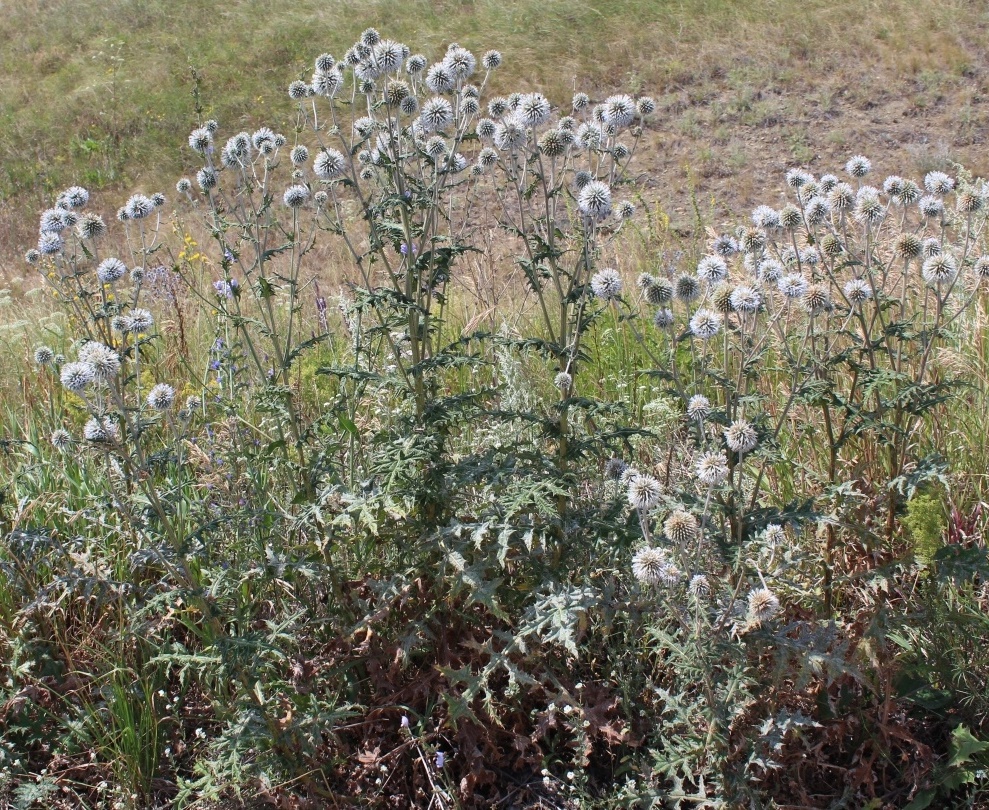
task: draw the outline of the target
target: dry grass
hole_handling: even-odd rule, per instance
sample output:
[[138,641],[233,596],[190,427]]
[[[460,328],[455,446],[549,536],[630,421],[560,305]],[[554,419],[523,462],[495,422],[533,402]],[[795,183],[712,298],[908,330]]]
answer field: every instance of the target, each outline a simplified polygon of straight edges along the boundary
[[283,89],[324,49],[340,54],[365,26],[373,25],[434,55],[452,39],[474,48],[499,47],[507,59],[497,79],[501,88],[537,87],[564,104],[576,84],[600,96],[623,87],[656,95],[662,108],[638,161],[645,196],[665,210],[679,233],[696,231],[694,197],[714,221],[756,202],[785,166],[801,163],[818,170],[835,167],[852,151],[870,154],[879,168],[913,166],[918,173],[958,160],[981,174],[989,171],[984,149],[989,93],[989,12],[983,4],[959,1],[923,5],[909,0],[746,0],[613,0],[580,5],[566,0],[493,1],[299,0],[291,5],[260,0],[233,0],[221,6],[180,0],[32,1],[7,7],[0,23],[0,118],[5,134],[0,150],[0,272],[9,279],[22,272],[15,259],[34,241],[34,216],[60,187],[78,181],[97,191],[97,202],[112,212],[131,189],[166,190],[194,163],[183,138],[195,120],[193,67],[198,72],[205,112],[218,118],[225,131],[269,123],[290,127],[291,105]]

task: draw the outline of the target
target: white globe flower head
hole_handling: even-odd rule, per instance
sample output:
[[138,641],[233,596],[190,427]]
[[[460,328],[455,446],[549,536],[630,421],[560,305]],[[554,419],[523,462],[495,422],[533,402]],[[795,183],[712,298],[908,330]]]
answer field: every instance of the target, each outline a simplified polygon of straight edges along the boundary
[[637,107],[633,97],[624,94],[610,96],[604,103],[604,122],[618,129],[629,127],[633,122],[637,113]]
[[711,411],[711,405],[709,399],[705,396],[697,394],[692,396],[688,402],[686,410],[687,416],[692,419],[704,419]]
[[709,309],[699,309],[690,320],[689,323],[691,333],[702,340],[708,340],[716,336],[721,330],[723,323],[723,316],[719,313]]
[[338,176],[344,171],[346,164],[345,158],[341,152],[335,149],[325,149],[318,154],[314,160],[313,165],[313,171],[321,180],[330,180]]
[[171,407],[175,400],[176,393],[173,387],[165,383],[159,383],[152,388],[147,397],[147,403],[150,408],[157,411],[164,411]]
[[728,272],[728,266],[724,259],[719,255],[713,254],[702,258],[698,264],[697,269],[697,275],[700,280],[710,283],[717,283],[727,278]]
[[126,265],[118,258],[111,257],[102,261],[97,268],[97,276],[102,283],[111,283],[120,279],[126,274],[127,270]]
[[643,510],[649,510],[659,503],[662,493],[662,488],[659,481],[653,476],[636,472],[628,482],[628,501],[633,507]]
[[659,584],[667,578],[667,570],[672,564],[668,552],[660,548],[645,547],[637,552],[632,559],[632,574],[642,584],[653,585]]
[[69,391],[74,393],[78,393],[86,389],[95,379],[95,374],[91,364],[84,362],[73,362],[63,365],[60,374],[60,380],[64,388]]
[[615,269],[607,268],[596,273],[592,276],[590,284],[593,294],[598,298],[604,301],[611,301],[619,298],[623,288],[623,283],[621,277]]
[[578,197],[578,208],[583,215],[596,219],[602,219],[610,214],[612,206],[612,197],[611,190],[607,184],[597,180],[591,180],[580,191]]
[[712,487],[719,485],[725,481],[729,474],[728,458],[721,452],[716,451],[704,453],[695,464],[695,473],[698,480],[703,485]]
[[751,591],[748,596],[748,619],[757,625],[770,620],[780,611],[780,603],[778,597],[768,588],[763,587]]
[[737,419],[724,429],[725,440],[728,447],[732,452],[740,454],[747,453],[753,450],[758,442],[757,432],[750,422],[744,419]]

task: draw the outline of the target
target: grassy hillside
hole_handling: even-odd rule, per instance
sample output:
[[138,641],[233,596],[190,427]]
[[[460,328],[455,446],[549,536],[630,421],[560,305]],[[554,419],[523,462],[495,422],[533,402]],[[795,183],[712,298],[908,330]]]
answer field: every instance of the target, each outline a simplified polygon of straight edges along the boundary
[[473,48],[497,47],[507,55],[499,80],[505,87],[524,85],[545,91],[555,103],[565,103],[575,84],[599,96],[622,87],[655,94],[661,103],[640,168],[676,225],[692,220],[690,193],[721,216],[735,203],[751,204],[756,190],[786,165],[829,166],[853,151],[871,153],[879,162],[924,171],[958,160],[979,172],[986,170],[988,12],[983,4],[959,0],[923,5],[909,0],[749,0],[620,0],[583,4],[560,0],[397,2],[393,0],[198,3],[184,0],[30,1],[8,6],[0,23],[0,126],[1,257],[6,276],[21,271],[10,264],[34,239],[34,216],[60,187],[77,181],[107,196],[110,210],[131,188],[169,188],[193,157],[180,147],[196,118],[194,94],[227,131],[266,122],[288,124],[291,108],[284,86],[324,49],[340,54],[362,29],[372,24],[390,36],[439,49],[454,38]]

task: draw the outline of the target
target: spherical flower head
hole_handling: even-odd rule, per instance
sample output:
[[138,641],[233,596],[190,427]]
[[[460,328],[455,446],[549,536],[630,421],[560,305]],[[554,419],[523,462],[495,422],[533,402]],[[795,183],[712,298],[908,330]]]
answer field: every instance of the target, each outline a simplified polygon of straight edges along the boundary
[[784,266],[778,261],[774,259],[766,259],[760,263],[757,275],[760,281],[766,284],[776,284],[784,273]]
[[288,87],[288,94],[291,100],[301,100],[305,99],[310,95],[311,87],[301,80],[293,80]]
[[86,441],[97,444],[112,443],[116,441],[119,435],[119,431],[116,424],[108,417],[91,417],[84,426],[83,435]]
[[208,130],[211,134],[215,135],[219,128],[218,122],[214,119],[208,119],[203,123],[203,127]]
[[111,283],[119,280],[126,274],[127,270],[126,265],[118,258],[111,257],[102,261],[97,268],[97,276],[102,283]]
[[824,223],[827,219],[831,209],[830,205],[825,197],[821,196],[815,196],[808,201],[804,209],[804,215],[809,226],[816,226]]
[[872,194],[859,195],[853,216],[860,223],[872,225],[880,223],[885,218],[886,212],[886,208],[881,201],[878,195]]
[[72,443],[72,438],[70,433],[61,427],[52,432],[50,439],[52,445],[58,452],[64,452],[70,448]]
[[551,129],[544,133],[542,137],[539,139],[538,146],[541,152],[548,157],[553,158],[562,156],[566,151],[569,144],[565,136],[559,130]]
[[316,71],[325,72],[335,68],[336,64],[336,59],[329,53],[322,53],[315,59],[314,66]]
[[964,188],[958,192],[956,200],[956,209],[963,214],[969,214],[976,213],[984,209],[986,201],[984,196],[973,188]]
[[423,72],[426,68],[427,62],[426,57],[420,54],[416,54],[411,56],[406,60],[405,69],[410,76],[417,76]]
[[201,154],[205,154],[210,151],[213,141],[213,134],[204,127],[194,129],[190,134],[188,141],[190,148]]
[[989,279],[989,256],[985,255],[981,255],[973,264],[973,273],[980,282]]
[[192,186],[191,181],[187,178],[181,178],[176,184],[175,188],[178,193],[183,194],[189,194],[191,190]]
[[43,212],[40,218],[39,227],[39,233],[43,234],[48,233],[60,233],[67,227],[64,219],[65,209],[57,208],[52,208]]
[[66,390],[75,393],[79,393],[89,386],[95,380],[95,373],[91,365],[85,362],[71,362],[62,366],[60,374],[60,379],[61,383]]
[[808,287],[802,299],[802,303],[806,311],[812,315],[815,315],[831,311],[833,304],[828,287],[822,284],[813,284]]
[[174,402],[176,393],[173,387],[165,383],[159,383],[152,388],[147,397],[147,403],[150,408],[157,411],[164,411],[170,408]]
[[479,138],[484,141],[490,141],[494,137],[496,130],[496,123],[490,118],[482,118],[477,123],[475,127],[475,131]]
[[809,286],[807,279],[801,275],[797,274],[788,274],[779,279],[777,286],[780,292],[788,299],[797,299],[803,297]]
[[931,194],[941,196],[949,194],[955,188],[955,180],[943,172],[937,171],[932,171],[927,174],[924,179],[924,188]]
[[637,552],[632,559],[632,574],[640,582],[647,585],[656,585],[664,581],[667,568],[672,564],[667,551],[657,548],[645,547]]
[[785,179],[788,186],[795,189],[799,189],[808,183],[813,181],[813,177],[808,171],[796,168],[786,171]]
[[711,411],[711,404],[707,397],[698,394],[690,397],[686,408],[687,418],[701,420],[708,416]]
[[343,76],[335,69],[325,73],[318,73],[314,74],[311,85],[307,89],[307,97],[311,93],[315,95],[327,98],[334,98],[339,90],[343,83]]
[[649,283],[645,285],[643,289],[645,300],[650,304],[655,306],[667,303],[673,299],[674,293],[674,289],[672,283],[668,280],[664,278],[654,278],[650,276]]
[[554,379],[554,386],[563,393],[569,392],[573,383],[573,378],[569,373],[562,371],[557,373]]
[[784,207],[780,209],[780,227],[790,231],[795,230],[803,224],[803,217],[798,207],[792,204],[782,206]]
[[30,249],[24,253],[24,258],[25,262],[32,265],[36,264],[40,260],[41,254],[39,250],[35,249]]
[[286,206],[295,209],[304,206],[309,199],[310,195],[309,189],[303,185],[294,185],[285,190],[283,197],[283,201]]
[[431,136],[426,143],[424,151],[435,160],[446,155],[448,151],[448,147],[446,141],[440,136]]
[[691,579],[687,588],[689,595],[699,600],[706,598],[711,594],[711,587],[708,578],[703,574],[696,574]]
[[321,180],[330,180],[340,175],[343,171],[346,165],[345,159],[342,153],[335,149],[327,149],[320,152],[313,161],[313,171]]
[[486,71],[494,70],[501,66],[503,61],[502,54],[496,50],[489,50],[482,56],[482,65]]
[[497,97],[488,102],[488,113],[491,118],[495,119],[503,117],[509,110],[507,100],[502,97]]
[[614,481],[618,481],[629,466],[621,459],[616,457],[612,457],[605,464],[604,474],[606,479]]
[[722,234],[715,238],[711,244],[711,250],[713,254],[724,258],[728,258],[739,252],[739,243],[734,237],[728,234]]
[[697,269],[697,277],[701,280],[712,284],[720,282],[727,278],[728,272],[728,266],[722,257],[718,255],[709,255],[702,258],[698,264]]
[[706,486],[718,486],[727,479],[729,472],[728,460],[723,452],[706,452],[698,459],[695,465],[695,473],[699,482]]
[[401,100],[399,104],[399,109],[402,115],[411,117],[417,114],[420,108],[418,100],[415,96],[409,95]]
[[118,375],[121,367],[120,357],[112,348],[96,341],[89,341],[79,350],[79,361],[87,364],[91,367],[95,379],[102,382]]
[[732,291],[729,299],[731,306],[735,311],[747,313],[757,312],[761,303],[761,296],[759,292],[750,286],[744,285],[740,285]]
[[44,233],[39,236],[37,251],[42,255],[53,255],[61,252],[64,247],[64,241],[60,235],[56,233]]
[[695,276],[685,274],[678,277],[675,282],[675,292],[677,299],[683,302],[688,303],[696,299],[700,294],[700,284]]
[[634,204],[626,200],[616,203],[614,210],[614,214],[617,219],[621,221],[626,221],[633,218],[636,210]]
[[657,106],[655,99],[648,96],[643,96],[636,100],[636,110],[639,117],[643,119],[650,117],[655,113]]
[[198,185],[202,191],[206,192],[216,187],[218,180],[216,171],[210,167],[204,167],[198,171],[196,177]]
[[148,333],[154,327],[154,319],[152,315],[148,310],[140,308],[135,308],[130,311],[127,317],[127,332],[136,333]]
[[843,182],[838,182],[827,195],[828,202],[833,210],[838,212],[849,211],[856,205],[856,197],[854,189],[848,184]]
[[758,435],[753,425],[745,419],[737,419],[724,429],[725,442],[732,452],[741,454],[751,452],[756,446],[758,442]]
[[383,74],[396,72],[400,70],[406,54],[406,50],[404,46],[392,40],[386,40],[379,41],[372,49],[371,61],[377,68]]
[[576,141],[579,146],[584,149],[593,150],[598,149],[604,139],[604,133],[600,126],[586,123],[579,126],[576,133]]
[[758,253],[762,251],[766,244],[767,236],[765,231],[761,229],[752,227],[744,229],[740,236],[740,244],[743,250],[748,253]]
[[828,233],[823,236],[820,241],[820,246],[822,254],[829,258],[836,258],[844,252],[844,246],[840,237],[834,233]]
[[925,258],[929,258],[941,255],[942,249],[939,239],[935,237],[930,237],[923,240],[921,251],[921,255]]
[[572,109],[577,112],[584,110],[590,105],[590,100],[588,95],[583,92],[578,92],[574,94],[572,101]]
[[911,180],[904,180],[902,187],[897,194],[893,197],[894,201],[903,206],[917,202],[921,195],[921,190],[917,183]]
[[667,308],[660,308],[654,313],[653,320],[653,324],[660,329],[667,329],[673,326],[675,322],[675,318],[671,309]]
[[453,108],[449,101],[436,95],[424,103],[420,113],[419,120],[425,132],[431,132],[444,129],[453,122]]
[[457,45],[448,49],[447,53],[443,60],[443,64],[447,67],[454,77],[461,80],[467,78],[475,72],[477,61],[475,56],[468,50]]
[[578,194],[578,208],[584,216],[601,219],[609,215],[612,207],[612,196],[610,188],[603,182],[596,180],[591,180]]
[[71,186],[60,193],[56,201],[56,206],[66,209],[76,209],[84,207],[89,201],[90,197],[89,193],[85,188],[78,186]]
[[831,192],[840,182],[839,178],[833,174],[825,174],[818,180],[819,193],[825,195]]
[[76,235],[80,240],[91,241],[101,238],[107,232],[107,227],[102,217],[94,213],[86,213],[81,217],[79,222],[76,227]]
[[658,504],[662,494],[662,489],[660,483],[655,477],[645,474],[638,473],[629,479],[627,496],[630,505],[637,509],[648,510]]
[[766,588],[759,588],[751,591],[748,596],[748,620],[755,624],[760,624],[770,620],[777,615],[780,609],[780,602],[773,592]]
[[844,286],[843,291],[845,296],[853,306],[860,306],[872,298],[872,290],[869,284],[863,279],[850,279]]
[[861,155],[855,155],[848,160],[845,166],[846,173],[855,178],[861,178],[866,176],[871,170],[871,162],[865,157]]
[[708,340],[716,336],[721,330],[723,323],[723,316],[717,312],[707,309],[699,309],[689,321],[690,330],[693,335],[704,340]]
[[273,153],[276,147],[276,135],[269,127],[261,127],[252,134],[251,138],[251,142],[256,149],[263,154],[269,154]]
[[957,273],[957,263],[953,255],[947,252],[940,253],[925,260],[922,266],[922,275],[926,283],[932,286],[936,286],[950,282],[954,279]]
[[901,176],[895,175],[891,175],[886,178],[883,183],[883,191],[891,197],[894,198],[898,197],[903,191],[906,181]]
[[726,315],[734,311],[734,307],[731,298],[734,289],[731,284],[725,283],[719,285],[712,290],[710,298],[711,304],[716,311],[724,315]]
[[498,153],[490,147],[486,147],[478,153],[478,165],[484,169],[490,168],[496,164],[498,159]]
[[126,206],[121,206],[116,213],[116,218],[119,222],[124,223],[128,222],[131,219],[127,211]]
[[307,147],[301,144],[296,146],[291,150],[290,159],[293,165],[299,166],[307,162],[309,158],[309,151]]
[[450,67],[444,63],[436,63],[431,66],[427,72],[425,82],[427,87],[433,92],[439,94],[451,91],[456,86],[456,79]]
[[143,280],[144,276],[144,269],[139,266],[131,269],[130,273],[130,277],[131,281],[135,284],[140,285]]
[[34,354],[34,360],[37,366],[46,366],[52,364],[55,358],[55,354],[53,350],[46,346],[41,346],[36,348]]
[[668,516],[663,525],[663,532],[670,541],[679,545],[683,545],[696,540],[699,530],[699,524],[695,515],[683,509],[676,509]]
[[628,127],[634,122],[637,111],[636,103],[632,97],[626,94],[619,94],[608,97],[604,104],[604,121],[619,130]]
[[768,524],[765,529],[763,535],[764,541],[766,545],[772,548],[778,547],[786,541],[786,536],[784,528],[778,524]]
[[155,207],[153,201],[148,197],[142,194],[134,194],[128,200],[125,206],[128,217],[132,220],[140,220],[149,216],[154,211]]
[[779,212],[767,205],[759,205],[753,212],[752,219],[753,224],[758,228],[769,230],[775,230],[781,227]]
[[574,173],[573,180],[574,188],[579,191],[586,187],[594,178],[590,172],[586,170],[579,170]]
[[610,268],[606,268],[596,273],[592,276],[590,284],[592,293],[598,298],[604,301],[609,301],[618,299],[621,294],[623,286],[622,279],[616,270]]
[[526,93],[521,99],[515,113],[521,123],[528,127],[535,127],[545,122],[549,117],[550,112],[549,101],[542,93]]

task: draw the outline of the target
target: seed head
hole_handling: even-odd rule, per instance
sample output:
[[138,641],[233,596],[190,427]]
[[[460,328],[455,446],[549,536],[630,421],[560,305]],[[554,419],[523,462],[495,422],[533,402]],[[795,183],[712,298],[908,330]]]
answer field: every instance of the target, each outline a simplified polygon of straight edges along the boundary
[[711,587],[707,577],[702,574],[696,574],[691,578],[687,589],[689,594],[696,599],[703,599],[708,597],[711,592]]
[[692,419],[703,419],[708,416],[711,410],[711,404],[707,397],[698,394],[692,396],[688,402],[686,409],[687,416]]
[[770,620],[779,612],[780,606],[778,598],[768,588],[759,588],[751,591],[748,596],[748,619],[757,625]]
[[859,306],[871,299],[872,295],[872,290],[869,284],[863,279],[850,279],[844,286],[843,290],[846,297],[852,305]]
[[668,516],[663,525],[663,532],[670,541],[679,545],[684,545],[696,539],[699,531],[699,525],[697,519],[693,514],[682,509],[676,509]]
[[675,283],[675,291],[677,299],[683,302],[688,303],[696,299],[700,294],[700,284],[695,276],[685,274],[678,277]]
[[496,50],[489,50],[482,56],[482,65],[485,70],[494,70],[501,66],[503,62],[502,54]]
[[894,245],[894,251],[899,258],[908,261],[921,255],[923,248],[923,242],[920,237],[912,233],[904,233],[896,238]]

